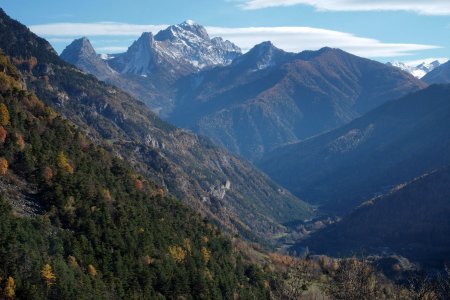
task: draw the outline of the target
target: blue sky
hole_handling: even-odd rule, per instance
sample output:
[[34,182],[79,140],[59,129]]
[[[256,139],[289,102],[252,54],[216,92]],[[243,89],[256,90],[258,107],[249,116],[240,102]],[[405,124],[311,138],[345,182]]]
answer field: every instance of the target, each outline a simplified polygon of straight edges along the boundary
[[324,46],[338,47],[355,54],[383,61],[398,60],[406,61],[427,58],[450,57],[450,0],[444,0],[257,0],[166,0],[162,1],[146,0],[89,0],[66,1],[46,0],[33,1],[27,0],[0,0],[0,6],[12,17],[29,26],[35,32],[49,40],[59,53],[73,39],[82,36],[89,37],[97,51],[101,53],[111,53],[124,51],[143,31],[156,31],[169,24],[176,24],[190,18],[207,27],[212,36],[222,36],[234,42],[245,50],[262,41],[272,40],[276,46],[289,51],[314,50]]

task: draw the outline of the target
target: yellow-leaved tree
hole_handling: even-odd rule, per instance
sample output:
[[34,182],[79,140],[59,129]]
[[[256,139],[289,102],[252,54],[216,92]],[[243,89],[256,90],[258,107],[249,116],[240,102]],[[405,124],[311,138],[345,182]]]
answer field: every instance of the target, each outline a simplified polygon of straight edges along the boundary
[[97,276],[97,272],[96,268],[93,265],[89,264],[88,267],[88,272],[90,276],[95,277]]
[[201,249],[201,253],[204,261],[205,261],[206,265],[208,263],[211,257],[211,253],[210,252],[206,247],[202,247]]
[[68,161],[63,151],[61,151],[58,153],[57,160],[58,166],[62,169],[64,169],[67,173],[72,174],[73,174],[73,168],[69,162]]
[[41,272],[41,276],[43,280],[47,285],[48,286],[50,286],[54,284],[56,280],[56,277],[54,273],[50,264],[45,264],[42,269]]
[[4,288],[4,292],[3,292],[6,299],[14,299],[15,297],[15,291],[16,287],[15,282],[13,277],[9,276],[7,280]]
[[4,103],[0,103],[0,125],[5,126],[9,125],[10,121],[10,117],[9,112],[7,107]]
[[172,258],[175,262],[179,263],[183,262],[185,258],[187,253],[186,252],[182,247],[178,246],[170,246],[169,249],[169,253]]

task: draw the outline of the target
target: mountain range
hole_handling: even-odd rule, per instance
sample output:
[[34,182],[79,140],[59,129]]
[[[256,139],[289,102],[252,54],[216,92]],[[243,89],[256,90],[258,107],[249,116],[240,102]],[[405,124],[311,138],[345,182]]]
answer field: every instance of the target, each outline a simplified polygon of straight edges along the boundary
[[435,85],[399,99],[388,102],[344,126],[307,140],[282,147],[275,150],[257,164],[273,178],[295,194],[300,195],[309,202],[322,205],[323,209],[340,214],[349,212],[366,200],[385,193],[395,186],[411,180],[426,173],[450,164],[450,137],[447,132],[450,125],[450,85]]
[[167,115],[173,108],[173,99],[174,95],[172,86],[181,77],[212,67],[230,64],[233,59],[241,55],[241,50],[234,44],[219,37],[210,38],[205,28],[189,20],[180,24],[170,26],[155,35],[149,32],[145,32],[128,48],[127,52],[108,56],[104,59],[95,52],[87,38],[83,38],[76,40],[61,53],[61,57],[66,61],[95,76],[100,79],[123,89],[146,104],[154,111],[163,116]]
[[[450,226],[444,216],[450,210],[447,203],[450,156],[450,86],[441,83],[448,83],[449,63],[434,62],[408,69],[402,64],[384,64],[326,47],[319,50],[290,53],[277,48],[270,42],[261,43],[243,54],[237,46],[220,38],[210,38],[204,27],[191,21],[171,26],[155,35],[145,32],[123,53],[105,56],[97,54],[87,38],[77,39],[58,56],[48,42],[38,37],[0,10],[0,45],[7,57],[0,54],[2,95],[13,119],[6,121],[5,108],[1,107],[1,140],[7,140],[0,166],[0,172],[13,176],[0,180],[0,186],[15,213],[38,215],[44,210],[56,227],[77,223],[71,211],[76,205],[83,217],[104,209],[105,225],[116,217],[113,206],[128,205],[130,217],[145,223],[145,230],[153,230],[144,215],[139,215],[134,205],[126,201],[110,205],[127,193],[141,206],[149,200],[162,214],[159,223],[181,210],[187,211],[179,216],[183,220],[193,219],[193,225],[213,239],[213,227],[207,220],[231,233],[272,246],[277,238],[285,236],[288,224],[307,222],[314,216],[338,215],[343,219],[312,234],[292,249],[308,247],[314,252],[342,256],[369,249],[376,254],[388,250],[418,261],[441,265],[449,251],[447,240]],[[198,233],[190,225],[183,234],[184,242],[172,257],[191,251],[186,239]],[[226,251],[224,264],[229,263],[228,239],[216,240],[217,252]],[[37,135],[45,133],[48,127],[51,141],[64,141],[54,147],[40,141]],[[78,203],[71,194],[76,186],[84,188],[79,200],[88,197],[90,201]],[[62,187],[54,190],[45,185],[52,177]],[[180,224],[169,222],[171,239]],[[271,177],[265,175],[245,159],[252,161]],[[0,212],[9,211],[0,198]],[[178,198],[194,209],[196,213],[174,199]],[[204,238],[195,237],[197,249]],[[41,148],[48,152],[37,160]],[[418,71],[429,74],[418,80]],[[64,177],[75,172],[77,180]],[[109,205],[97,204],[98,196]],[[240,280],[251,280],[240,272]],[[52,166],[36,165],[41,160]],[[146,190],[151,199],[139,192]],[[138,230],[134,224],[126,230]],[[108,178],[118,187],[108,185]],[[87,227],[88,235],[96,233]],[[50,199],[46,204],[37,199]],[[33,132],[24,133],[28,126]],[[103,178],[99,170],[107,173]],[[92,162],[92,170],[86,162]]]
[[[17,65],[24,73],[24,79],[29,89],[64,116],[75,124],[94,141],[105,146],[118,156],[124,158],[140,172],[160,185],[164,192],[176,196],[222,227],[251,239],[258,239],[267,241],[286,230],[281,224],[289,220],[302,219],[311,215],[311,210],[309,206],[272,181],[268,177],[248,163],[220,148],[215,146],[208,140],[173,126],[161,120],[141,102],[134,99],[119,89],[99,81],[94,76],[88,75],[59,58],[48,42],[31,33],[25,26],[11,19],[2,11],[0,17],[0,47]],[[81,44],[87,45],[81,40]]]
[[[267,152],[281,145],[298,141],[344,124],[386,101],[397,98],[426,86],[423,82],[398,69],[352,55],[337,49],[325,48],[318,51],[306,51],[298,54],[288,53],[267,42],[258,45],[243,55],[237,47],[230,42],[217,38],[211,39],[203,27],[190,21],[164,29],[155,36],[145,32],[125,53],[103,60],[93,51],[86,39],[74,41],[62,54],[62,58],[99,78],[122,88],[138,98],[170,122],[208,137],[217,144],[250,160],[259,159]],[[150,94],[137,92],[141,88],[153,90]],[[159,104],[150,103],[155,97]],[[86,65],[85,61],[91,61],[91,66]],[[85,53],[89,53],[89,59],[85,59]]]
[[203,71],[181,79],[177,85],[177,96],[174,109],[167,119],[174,123],[209,137],[218,144],[253,161],[259,159],[266,153],[283,144],[299,141],[345,124],[389,100],[395,99],[408,93],[424,88],[426,84],[403,71],[371,60],[355,56],[338,49],[326,48],[316,51],[305,51],[297,54],[287,53],[268,42],[256,46],[248,52],[233,61],[230,65]]

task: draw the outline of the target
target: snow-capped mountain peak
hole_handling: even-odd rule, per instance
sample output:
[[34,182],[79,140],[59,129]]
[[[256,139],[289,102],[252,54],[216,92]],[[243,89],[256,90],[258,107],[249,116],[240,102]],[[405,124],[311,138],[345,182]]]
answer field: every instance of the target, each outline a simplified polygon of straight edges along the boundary
[[207,67],[230,64],[232,60],[241,55],[241,51],[237,46],[230,42],[219,38],[210,38],[205,28],[191,20],[187,20],[182,23],[170,26],[154,36],[150,33],[145,33],[130,47],[126,53],[119,55],[112,61],[112,65],[122,73],[128,73],[139,75],[151,76],[156,66],[160,66],[165,65],[169,72],[176,73],[188,73],[197,71]]
[[190,26],[192,26],[196,24],[196,22],[192,20],[189,19],[185,21],[181,24],[186,24]]
[[420,60],[405,62],[388,62],[387,64],[391,66],[399,68],[411,74],[417,78],[421,78],[436,68],[445,63],[450,59],[444,58],[431,58],[429,59]]

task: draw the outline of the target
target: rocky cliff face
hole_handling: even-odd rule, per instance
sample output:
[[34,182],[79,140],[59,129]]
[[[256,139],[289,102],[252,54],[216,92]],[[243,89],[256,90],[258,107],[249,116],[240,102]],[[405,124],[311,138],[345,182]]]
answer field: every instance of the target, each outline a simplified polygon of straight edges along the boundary
[[117,77],[117,72],[108,66],[107,62],[102,59],[95,51],[90,42],[85,36],[72,42],[61,54],[61,58],[66,61],[95,76],[101,80],[106,80],[110,79]]

